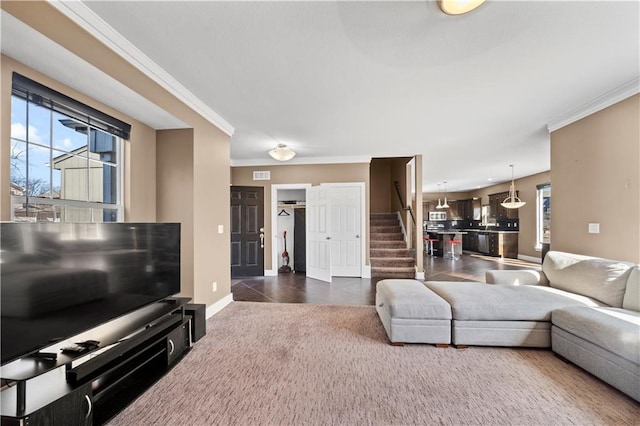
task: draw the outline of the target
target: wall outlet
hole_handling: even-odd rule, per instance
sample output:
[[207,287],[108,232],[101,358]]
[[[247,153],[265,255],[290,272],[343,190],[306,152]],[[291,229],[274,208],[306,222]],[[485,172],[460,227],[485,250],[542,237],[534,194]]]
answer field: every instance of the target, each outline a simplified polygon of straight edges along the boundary
[[219,234],[223,234],[224,232],[224,225],[218,225],[218,232]]
[[591,234],[599,234],[599,223],[589,223],[588,226],[588,232]]
[[212,291],[215,292],[217,291],[217,282],[213,282],[212,285]]

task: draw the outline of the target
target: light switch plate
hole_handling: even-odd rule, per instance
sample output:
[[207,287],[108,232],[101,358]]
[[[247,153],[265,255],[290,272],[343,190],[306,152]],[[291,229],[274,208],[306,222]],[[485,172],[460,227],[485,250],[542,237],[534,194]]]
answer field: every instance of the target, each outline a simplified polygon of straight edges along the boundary
[[218,232],[219,234],[223,234],[224,232],[224,225],[218,225]]
[[589,223],[588,226],[588,232],[592,234],[599,234],[599,223]]

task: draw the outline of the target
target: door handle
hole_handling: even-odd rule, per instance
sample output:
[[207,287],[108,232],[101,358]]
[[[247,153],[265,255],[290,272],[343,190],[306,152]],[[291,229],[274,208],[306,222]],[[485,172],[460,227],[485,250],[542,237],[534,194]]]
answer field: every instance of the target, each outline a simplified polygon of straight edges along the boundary
[[261,243],[260,244],[261,248],[264,248],[264,234],[262,231],[259,235],[260,241]]
[[359,239],[361,237],[359,235],[355,235],[355,238]]
[[332,238],[328,236],[327,235],[326,240],[330,240]]
[[91,414],[92,410],[92,405],[91,398],[87,395],[85,394],[84,396],[87,402],[87,412],[85,416],[85,419],[88,419]]

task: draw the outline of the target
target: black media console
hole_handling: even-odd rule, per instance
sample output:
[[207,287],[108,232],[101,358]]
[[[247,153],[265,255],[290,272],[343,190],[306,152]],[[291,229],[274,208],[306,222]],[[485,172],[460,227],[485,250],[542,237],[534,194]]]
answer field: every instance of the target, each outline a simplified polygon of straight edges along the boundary
[[[189,298],[170,298],[144,308],[82,334],[100,342],[98,348],[78,354],[60,351],[68,341],[44,349],[46,355],[26,357],[2,366],[1,412],[1,426],[26,425],[99,425],[105,423],[167,372],[185,353],[193,344],[190,310],[186,308]],[[55,359],[48,359],[51,353],[56,354]]]

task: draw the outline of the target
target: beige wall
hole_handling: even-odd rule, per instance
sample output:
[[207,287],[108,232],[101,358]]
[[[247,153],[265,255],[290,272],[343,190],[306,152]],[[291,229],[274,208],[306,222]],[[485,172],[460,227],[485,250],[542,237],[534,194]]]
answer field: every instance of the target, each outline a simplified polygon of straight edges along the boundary
[[370,171],[371,187],[370,198],[371,196],[371,213],[394,213],[398,211],[402,211],[396,192],[394,181],[398,181],[405,204],[412,201],[407,199],[406,194],[407,184],[406,167],[411,158],[402,157],[396,158],[380,158],[372,159]]
[[[193,129],[182,129],[180,130],[163,130],[157,131],[156,155],[156,162],[159,173],[157,173],[157,187],[159,188],[156,205],[158,213],[157,218],[159,222],[176,222],[181,224],[181,258],[191,259],[194,255],[193,244],[188,243],[194,239],[193,205],[194,191],[194,182],[192,169],[193,157]],[[194,297],[194,271],[193,262],[181,264],[181,296]]]
[[[229,168],[230,150],[229,137],[213,125],[195,127],[194,132],[194,204],[194,259],[194,299],[202,303],[210,304],[229,294],[231,285],[230,278],[230,189]],[[212,282],[217,282],[217,292],[212,291]],[[218,232],[218,226],[222,226],[223,232]]]
[[[322,183],[365,182],[365,194],[369,194],[369,163],[358,163],[354,164],[299,165],[241,167],[231,167],[231,184],[237,186],[259,186],[264,187],[265,213],[265,235],[269,236],[273,235],[270,210],[271,202],[271,184],[308,184],[317,185]],[[271,181],[253,181],[253,171],[271,171]],[[278,269],[271,264],[271,244],[267,243],[265,247],[265,270],[271,270]],[[366,198],[365,212],[368,218],[370,209],[368,196]],[[369,233],[367,221],[366,228],[366,245],[368,248]],[[368,264],[368,252],[365,260]]]
[[[182,247],[192,247],[192,254],[183,250],[181,262],[183,268],[193,271],[193,282],[183,282],[183,294],[193,297],[196,303],[213,304],[230,294],[229,236],[228,232],[229,214],[228,203],[220,204],[219,199],[229,200],[229,137],[205,119],[78,26],[45,1],[28,2],[1,2],[0,7],[20,20],[186,123],[193,129],[192,147],[193,153],[191,162],[183,165],[193,180],[193,196],[189,205],[182,207],[192,211],[193,233],[182,235]],[[164,218],[173,215],[172,201],[157,201],[155,197],[166,189],[171,192],[173,184],[160,177],[161,185],[156,188],[156,178],[165,171],[155,165],[157,158],[165,162],[168,142],[163,143],[163,152],[156,154],[156,131],[141,124],[37,73],[27,69],[23,74],[79,100],[132,124],[131,141],[125,148],[125,220],[130,221],[154,221],[158,217]],[[0,162],[0,172],[3,182],[8,181],[8,143],[10,136],[10,118],[4,111],[10,111],[10,80],[9,64],[16,62],[2,57],[2,148]],[[3,218],[7,218],[9,194],[4,185],[0,185],[0,212]],[[216,293],[211,290],[214,280],[219,285]],[[218,235],[217,226],[222,225],[225,233]]]
[[[627,99],[551,133],[551,174],[552,180],[551,249],[640,263],[640,94]],[[589,223],[600,223],[600,234],[591,234],[587,232]]]
[[370,178],[371,184],[370,195],[371,213],[387,213],[391,212],[391,193],[389,187],[389,183],[391,180],[391,168],[389,162],[383,159],[372,159],[370,167]]

